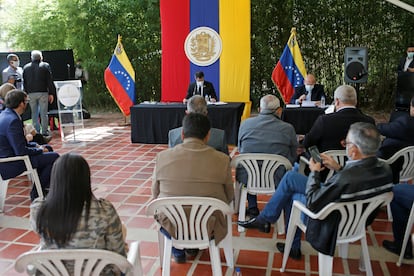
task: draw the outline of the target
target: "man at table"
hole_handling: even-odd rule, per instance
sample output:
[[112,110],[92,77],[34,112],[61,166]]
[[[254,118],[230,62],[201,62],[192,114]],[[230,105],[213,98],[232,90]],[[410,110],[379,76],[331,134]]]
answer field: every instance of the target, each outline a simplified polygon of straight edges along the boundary
[[314,101],[318,103],[316,103],[318,106],[322,97],[326,97],[324,91],[324,86],[320,84],[316,84],[316,79],[314,75],[312,74],[307,74],[304,80],[304,85],[295,88],[295,92],[290,101],[290,103],[295,104],[302,104],[303,101]]
[[[277,154],[286,157],[292,163],[297,159],[297,142],[295,130],[291,124],[282,121],[280,117],[282,110],[279,99],[273,95],[266,95],[260,99],[260,113],[255,117],[246,119],[240,126],[239,133],[238,149],[240,153],[262,153]],[[257,199],[256,195],[247,194],[248,204],[247,214],[251,216],[256,216],[260,213],[257,204]],[[247,183],[247,172],[241,167],[236,169],[236,177],[239,182],[245,184]],[[274,176],[276,185],[279,182],[286,170],[281,167],[276,171]]]
[[201,71],[199,71],[195,73],[195,81],[190,84],[188,88],[186,97],[183,100],[184,103],[186,103],[188,99],[195,95],[200,95],[204,98],[207,96],[210,102],[217,102],[217,98],[213,84],[211,82],[205,81],[204,77],[204,73]]
[[[207,144],[208,145],[228,155],[229,154],[226,140],[225,131],[220,129],[215,128],[211,128],[209,138]],[[198,95],[194,95],[188,100],[186,114],[193,113],[203,114],[201,115],[207,116],[207,104],[205,100],[202,96]],[[182,130],[182,127],[171,129],[168,134],[168,146],[172,147],[183,142],[181,134]]]
[[314,145],[318,147],[319,151],[322,152],[329,150],[341,150],[345,148],[344,141],[350,126],[356,122],[367,122],[375,125],[375,120],[369,116],[366,115],[356,108],[357,102],[357,96],[356,91],[351,85],[341,85],[334,91],[334,104],[336,112],[328,114],[323,114],[318,117],[311,129],[303,138],[303,144],[306,149]]

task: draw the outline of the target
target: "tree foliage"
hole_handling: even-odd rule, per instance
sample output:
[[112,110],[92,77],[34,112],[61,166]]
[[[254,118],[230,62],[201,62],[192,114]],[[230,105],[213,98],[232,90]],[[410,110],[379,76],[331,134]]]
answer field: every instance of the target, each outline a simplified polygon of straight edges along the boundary
[[[330,96],[338,85],[343,83],[344,51],[345,47],[368,47],[368,83],[360,85],[360,101],[373,107],[392,107],[396,83],[396,67],[399,59],[404,55],[408,43],[414,41],[414,15],[383,0],[358,1],[354,0],[251,0],[251,98],[255,104],[261,96],[269,91],[261,88],[264,80],[268,87],[274,87],[269,77],[285,46],[292,27],[296,27],[300,46],[307,71],[315,73],[319,82],[324,84]],[[115,107],[103,81],[103,73],[108,64],[117,41],[117,34],[122,35],[123,44],[136,73],[136,92],[138,100],[160,100],[161,78],[161,58],[159,0],[31,0],[17,1],[11,6],[9,1],[3,3],[3,11],[10,20],[4,21],[3,28],[8,35],[5,40],[13,44],[13,50],[39,50],[74,49],[75,58],[82,58],[90,76],[85,95],[88,106]],[[414,0],[404,0],[409,4],[414,5]]]

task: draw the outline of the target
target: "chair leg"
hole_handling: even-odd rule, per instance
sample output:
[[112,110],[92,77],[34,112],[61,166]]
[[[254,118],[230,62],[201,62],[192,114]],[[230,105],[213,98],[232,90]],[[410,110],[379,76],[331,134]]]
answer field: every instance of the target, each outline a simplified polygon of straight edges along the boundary
[[401,266],[401,265],[408,241],[408,240],[411,235],[411,230],[413,226],[414,222],[414,202],[413,204],[407,224],[405,233],[399,258],[397,264],[397,266]]
[[278,235],[284,235],[285,233],[285,224],[284,215],[284,211],[282,211],[277,221],[277,227]]
[[164,237],[163,261],[162,268],[162,276],[168,276],[170,275],[171,257],[172,247],[172,243],[171,239]]
[[227,233],[226,237],[220,242],[219,247],[223,248],[226,260],[226,263],[228,267],[233,268],[234,266],[234,256],[232,238],[232,220],[231,216],[227,216],[227,222],[228,226]]
[[1,214],[4,210],[5,201],[6,197],[7,191],[9,180],[1,180],[0,183],[1,187],[0,188],[0,212]]
[[158,230],[158,245],[159,249],[160,265],[162,269],[163,267],[164,251],[165,242],[164,241],[165,236]]
[[343,259],[347,259],[348,255],[348,251],[349,245],[348,243],[341,243],[343,244],[338,244],[338,250],[339,256]]
[[285,246],[282,263],[282,266],[280,270],[282,272],[284,272],[292,245],[295,233],[301,220],[300,215],[301,217],[301,212],[300,210],[296,208],[292,208],[291,214],[287,231]]
[[220,255],[219,248],[215,245],[215,241],[214,239],[209,241],[210,245],[209,247],[210,259],[212,268],[212,272],[213,276],[222,276],[221,263],[220,259]]
[[393,218],[391,210],[390,203],[387,204],[387,209],[388,221],[392,222],[393,220]]
[[[370,259],[366,238],[365,235],[362,239],[361,237],[361,248],[362,250],[360,259],[360,270],[361,270],[365,269],[366,273],[367,276],[371,276],[373,275]],[[361,268],[362,264],[364,264],[364,267],[362,267]]]
[[[242,186],[241,191],[239,206],[239,213],[238,220],[240,221],[244,221],[246,217],[246,211],[247,193],[247,189],[243,187]],[[245,232],[245,228],[240,226],[238,226],[238,232]]]
[[328,276],[332,275],[333,263],[333,257],[331,256],[320,253],[318,253],[318,259],[319,275]]

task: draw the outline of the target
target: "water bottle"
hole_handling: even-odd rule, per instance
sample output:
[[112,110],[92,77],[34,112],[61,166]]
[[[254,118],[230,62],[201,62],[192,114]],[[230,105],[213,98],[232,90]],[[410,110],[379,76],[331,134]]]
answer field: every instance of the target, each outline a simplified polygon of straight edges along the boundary
[[323,95],[321,98],[320,107],[323,108],[325,107],[325,98]]
[[240,267],[236,267],[235,270],[235,271],[234,275],[237,276],[242,276],[242,275]]

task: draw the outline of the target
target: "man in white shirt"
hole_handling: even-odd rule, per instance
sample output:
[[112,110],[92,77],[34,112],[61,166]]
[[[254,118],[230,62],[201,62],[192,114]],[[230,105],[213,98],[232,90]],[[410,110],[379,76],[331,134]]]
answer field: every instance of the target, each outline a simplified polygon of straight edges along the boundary
[[17,89],[22,90],[23,88],[23,79],[22,74],[23,76],[23,70],[20,66],[20,64],[19,57],[15,54],[8,54],[7,59],[9,66],[5,68],[2,72],[2,79],[3,83],[9,82],[13,84]]

